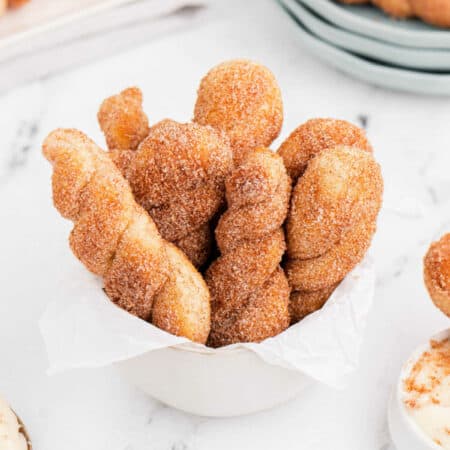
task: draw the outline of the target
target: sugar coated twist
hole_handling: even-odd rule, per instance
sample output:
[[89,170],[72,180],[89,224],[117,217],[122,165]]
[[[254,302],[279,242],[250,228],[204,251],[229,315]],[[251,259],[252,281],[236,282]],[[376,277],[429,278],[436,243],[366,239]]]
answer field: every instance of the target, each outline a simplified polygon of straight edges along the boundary
[[52,188],[54,204],[62,216],[75,222],[70,237],[70,245],[74,253],[87,269],[104,278],[105,291],[112,301],[131,313],[173,334],[184,336],[194,341],[205,343],[210,329],[210,315],[209,292],[201,276],[180,251],[161,237],[152,219],[135,201],[130,187],[108,155],[83,133],[70,129],[59,129],[49,134],[43,145],[43,153],[53,166]]
[[240,166],[233,171],[226,181],[226,193],[228,209],[221,217],[215,232],[221,255],[209,268],[206,273],[206,280],[211,292],[212,324],[209,345],[216,347],[237,342],[248,342],[259,341],[283,331],[289,324],[289,313],[288,309],[289,289],[288,283],[280,264],[285,248],[284,234],[282,228],[287,213],[290,194],[290,181],[281,158],[269,150],[261,148],[247,154]]

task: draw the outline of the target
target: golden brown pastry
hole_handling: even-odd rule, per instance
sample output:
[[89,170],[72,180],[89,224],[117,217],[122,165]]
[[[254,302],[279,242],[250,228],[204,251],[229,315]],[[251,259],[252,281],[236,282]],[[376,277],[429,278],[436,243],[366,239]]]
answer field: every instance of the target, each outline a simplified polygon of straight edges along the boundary
[[369,245],[375,229],[375,222],[381,205],[383,185],[380,169],[370,153],[353,147],[336,147],[321,152],[311,160],[304,174],[299,180],[293,191],[287,225],[287,238],[289,259],[287,265],[288,277],[294,290],[304,290],[309,291],[323,289],[339,282],[363,257]]
[[246,153],[258,147],[268,147],[280,133],[283,120],[283,108],[280,89],[273,74],[264,66],[247,60],[234,60],[222,63],[215,67],[201,80],[194,112],[194,121],[202,125],[209,125],[225,132],[230,138],[235,160],[237,164],[245,157]]
[[430,24],[442,27],[450,27],[450,2],[446,0],[365,0],[339,0],[343,3],[352,4],[372,3],[382,9],[388,14],[397,18],[406,18],[417,17]]
[[[304,168],[305,157],[296,158],[292,151],[286,151],[286,145],[282,146],[290,173],[302,174],[293,190],[287,224],[287,236],[288,258],[286,265],[287,274],[292,290],[291,301],[296,303],[307,296],[317,299],[316,305],[321,307],[336,286],[364,257],[376,228],[376,218],[381,207],[383,184],[380,169],[368,150],[370,146],[366,140],[352,128],[338,123],[339,134],[335,134],[336,127],[316,127],[315,132],[320,134],[332,131],[329,136],[314,136],[310,126],[300,128],[295,140],[311,145],[298,147],[300,153],[315,155]],[[332,143],[340,141],[348,142],[352,141],[365,143],[366,151],[354,147],[337,146],[333,148],[325,148],[320,151],[317,142]],[[346,128],[350,130],[349,137],[342,131]],[[293,305],[290,310],[295,310],[299,305]],[[303,129],[307,139],[302,134]]]
[[147,210],[154,220],[162,236],[179,247],[197,267],[203,266],[210,254],[212,242],[210,222],[224,202],[225,191],[224,184],[226,175],[230,172],[232,165],[232,156],[228,138],[213,128],[196,124],[183,124],[170,120],[164,120],[149,128],[147,118],[142,109],[142,96],[138,88],[130,88],[117,95],[106,99],[101,106],[98,117],[102,129],[105,135],[112,158],[130,184],[137,202]]
[[259,148],[247,154],[239,167],[235,169],[226,181],[226,190],[228,209],[221,217],[215,232],[221,255],[209,268],[206,273],[206,280],[211,292],[212,324],[208,344],[217,347],[238,342],[257,342],[281,332],[289,325],[289,313],[288,309],[289,291],[288,283],[280,264],[285,248],[284,234],[281,228],[287,213],[290,194],[290,182],[281,158],[267,149]]
[[439,241],[432,243],[424,259],[424,280],[430,296],[437,307],[445,314],[450,317],[450,233],[446,233]]
[[287,222],[288,246],[289,256],[294,259],[309,259],[323,255],[342,239],[347,229],[367,218],[369,213],[372,220],[376,215],[380,206],[381,176],[379,167],[370,153],[365,152],[354,147],[336,147],[320,153],[310,161],[306,170],[295,186],[292,197],[289,217]]
[[291,294],[289,305],[289,308],[291,320],[291,324],[294,324],[298,322],[308,315],[322,308],[323,306],[335,290],[338,284],[315,291],[296,291]]
[[305,123],[297,127],[281,145],[278,152],[282,157],[289,175],[295,181],[302,175],[306,168],[309,161],[322,150],[339,146],[356,147],[371,152],[372,148],[366,136],[364,130],[346,121],[327,118],[319,118],[309,120]]
[[51,133],[44,142],[43,153],[52,164],[54,169],[52,181],[54,205],[61,214],[75,223],[70,236],[70,244],[73,252],[88,269],[104,279],[105,290],[110,299],[121,307],[167,331],[202,343],[206,341],[210,326],[210,315],[209,292],[201,276],[189,262],[182,252],[161,237],[152,219],[134,200],[130,187],[107,154],[85,135],[77,130],[61,129]]
[[126,171],[137,148],[149,133],[149,126],[148,119],[142,108],[142,94],[139,88],[131,87],[123,91],[119,94],[105,99],[100,107],[97,117],[101,128],[105,136],[108,148],[112,159],[121,170],[122,174],[126,176]]
[[197,268],[204,264],[210,253],[212,239],[210,227],[210,222],[224,202],[225,196],[225,179],[232,167],[232,154],[227,139],[213,128],[191,123],[181,124],[171,120],[164,120],[150,128],[149,134],[139,147],[129,167],[128,178],[137,202],[147,210],[154,220],[162,236],[182,249]]

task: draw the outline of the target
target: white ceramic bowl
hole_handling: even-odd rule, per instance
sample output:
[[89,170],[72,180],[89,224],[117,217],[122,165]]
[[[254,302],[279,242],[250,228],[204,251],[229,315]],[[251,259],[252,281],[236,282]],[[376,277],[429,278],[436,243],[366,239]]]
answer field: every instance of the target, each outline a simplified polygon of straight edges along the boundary
[[116,364],[122,376],[151,396],[172,407],[197,415],[215,417],[228,417],[248,414],[268,409],[294,398],[306,387],[312,383],[312,379],[300,373],[274,366],[265,362],[253,352],[244,348],[236,348],[227,352],[211,353],[199,350],[174,348],[170,348],[149,352],[137,357]]
[[[410,416],[407,411],[403,401],[404,396],[403,381],[408,377],[413,366],[421,355],[430,348],[429,343],[419,347],[412,355],[403,366],[397,383],[392,394],[388,412],[388,420],[391,436],[397,450],[442,450],[442,447],[433,442],[419,427]],[[450,328],[433,336],[431,340],[441,341],[450,337]]]

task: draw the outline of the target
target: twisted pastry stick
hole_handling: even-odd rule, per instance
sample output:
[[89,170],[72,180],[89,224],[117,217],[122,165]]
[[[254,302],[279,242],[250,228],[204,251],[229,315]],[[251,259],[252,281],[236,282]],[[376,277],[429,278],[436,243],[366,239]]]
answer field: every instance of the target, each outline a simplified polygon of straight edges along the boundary
[[446,0],[339,0],[343,3],[352,4],[361,4],[372,3],[380,8],[390,15],[397,18],[408,18],[417,17],[433,25],[444,27],[450,27],[450,3]]
[[430,247],[424,259],[424,278],[426,286],[430,296],[437,307],[445,314],[450,317],[450,233],[446,233],[439,241],[433,243]]
[[[287,225],[288,257],[286,268],[292,290],[290,308],[293,323],[322,306],[342,279],[363,257],[369,246],[376,227],[375,222],[381,203],[382,181],[379,167],[370,155],[371,147],[363,131],[348,122],[329,119],[314,119],[297,128],[281,146],[279,152],[295,183]],[[344,146],[359,147],[365,151],[360,150]]]
[[183,336],[195,341],[204,343],[208,336],[210,324],[210,310],[208,289],[201,276],[178,249],[161,238],[154,223],[145,211],[135,203],[130,187],[107,154],[82,133],[76,130],[56,130],[47,137],[43,146],[43,152],[54,168],[52,181],[54,205],[63,216],[75,222],[70,237],[70,244],[73,252],[90,271],[103,277],[106,292],[112,301],[136,316],[140,317],[173,334]]
[[199,267],[203,265],[209,256],[212,240],[210,222],[224,202],[225,192],[225,179],[231,169],[232,163],[232,154],[227,139],[210,127],[206,127],[195,124],[182,124],[169,120],[164,120],[151,128],[148,136],[138,149],[128,171],[128,179],[137,200],[151,215],[164,238],[174,243],[183,250],[194,264]]
[[[381,205],[382,181],[380,170],[370,153],[355,148],[337,147],[319,153],[309,164],[307,169],[296,185],[293,194],[287,227],[288,249],[289,260],[286,267],[289,280],[294,291],[312,291],[325,290],[338,283],[361,261],[369,246],[376,227],[376,218]],[[320,245],[313,244],[316,234],[311,231],[311,226],[316,223]],[[304,249],[311,249],[312,257],[303,258]],[[305,229],[305,243],[298,233]]]
[[121,92],[120,94],[112,96],[104,100],[98,112],[97,118],[105,137],[111,158],[121,171],[126,178],[126,172],[135,152],[139,145],[149,133],[149,128],[148,119],[142,108],[142,93],[139,88],[131,87]]
[[290,182],[281,158],[269,150],[260,148],[248,154],[241,165],[226,180],[226,191],[228,210],[222,215],[216,229],[216,238],[221,255],[209,268],[206,273],[206,281],[211,291],[212,323],[208,344],[217,347],[238,342],[257,342],[281,332],[289,325],[289,313],[288,309],[289,287],[283,271],[279,265],[285,249],[284,233],[281,228],[287,213],[290,194]]
[[210,70],[200,83],[194,114],[194,122],[204,125],[209,125],[225,132],[230,138],[235,164],[239,164],[249,151],[262,146],[268,147],[279,134],[283,120],[283,108],[280,89],[274,76],[266,67],[251,61],[238,59],[222,63]]
[[146,117],[142,110],[142,97],[137,89],[132,88],[104,101],[99,111],[98,118],[107,140],[113,160],[128,180],[138,203],[146,209],[154,220],[162,236],[179,247],[197,267],[203,266],[209,255],[212,242],[210,222],[224,201],[224,179],[231,169],[232,155],[228,140],[221,134],[212,128],[195,124],[181,124],[171,120],[163,120],[149,129]]

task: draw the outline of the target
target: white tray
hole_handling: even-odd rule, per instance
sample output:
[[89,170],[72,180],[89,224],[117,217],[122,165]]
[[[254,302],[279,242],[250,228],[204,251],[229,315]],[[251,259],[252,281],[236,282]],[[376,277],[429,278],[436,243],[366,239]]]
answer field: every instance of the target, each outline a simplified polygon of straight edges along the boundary
[[90,60],[116,52],[145,41],[160,33],[165,32],[183,24],[198,16],[194,13],[199,11],[205,0],[32,0],[29,4],[15,11],[9,11],[0,18],[0,91],[10,88],[20,83],[51,74],[57,71],[82,64]]

